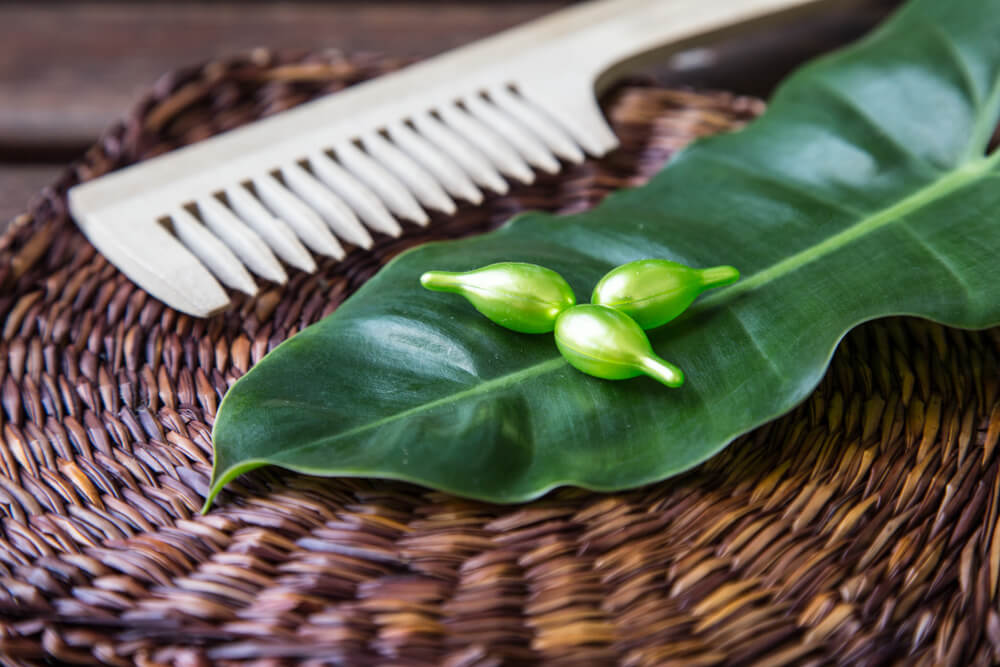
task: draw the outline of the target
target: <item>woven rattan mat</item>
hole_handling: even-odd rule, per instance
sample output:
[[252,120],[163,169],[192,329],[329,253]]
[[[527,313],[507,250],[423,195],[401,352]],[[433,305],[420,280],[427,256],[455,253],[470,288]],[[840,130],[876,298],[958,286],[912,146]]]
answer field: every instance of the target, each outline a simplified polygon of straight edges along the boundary
[[199,665],[217,662],[434,665],[577,664],[984,664],[1000,659],[1000,623],[996,595],[1000,565],[997,362],[1000,331],[964,332],[911,320],[888,320],[866,325],[846,337],[819,389],[791,414],[755,431],[689,475],[630,492],[602,495],[565,488],[526,506],[496,506],[463,500],[402,483],[308,478],[271,469],[241,478],[206,517],[197,515],[211,470],[210,425],[225,389],[276,344],[325,315],[396,252],[423,241],[484,231],[526,207],[569,212],[589,207],[611,190],[643,182],[678,148],[696,136],[733,129],[763,109],[756,100],[626,85],[606,100],[622,149],[435,222],[332,263],[206,321],[173,313],[135,287],[94,251],[65,216],[66,186],[227,129],[392,68],[392,63],[325,54],[294,58],[261,54],[169,75],[10,230],[0,245],[2,440],[0,444],[0,662],[6,665],[42,662]]

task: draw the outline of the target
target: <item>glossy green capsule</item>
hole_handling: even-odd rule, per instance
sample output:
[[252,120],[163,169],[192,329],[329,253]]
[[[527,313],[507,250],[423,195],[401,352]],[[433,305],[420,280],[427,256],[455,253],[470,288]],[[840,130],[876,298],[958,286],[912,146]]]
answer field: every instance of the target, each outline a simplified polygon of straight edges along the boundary
[[560,313],[576,303],[575,296],[569,284],[556,272],[534,264],[511,262],[503,262],[465,272],[428,271],[420,277],[421,285],[430,290],[461,294],[481,313],[495,323],[521,333],[544,333],[551,332]]
[[631,378],[644,374],[670,387],[680,387],[684,381],[684,375],[680,368],[662,359],[655,354],[643,329],[626,314],[609,306],[588,304],[575,306],[562,312],[556,321],[555,330],[555,339],[558,349],[571,365],[583,372],[599,378],[614,380]]
[[658,259],[645,259],[631,262],[614,269],[604,276],[595,287],[591,299],[592,303],[609,306],[621,311],[633,318],[644,329],[656,328],[675,318],[688,308],[695,299],[706,290],[734,283],[739,279],[739,272],[731,266],[720,266],[703,269],[694,269],[673,261]]

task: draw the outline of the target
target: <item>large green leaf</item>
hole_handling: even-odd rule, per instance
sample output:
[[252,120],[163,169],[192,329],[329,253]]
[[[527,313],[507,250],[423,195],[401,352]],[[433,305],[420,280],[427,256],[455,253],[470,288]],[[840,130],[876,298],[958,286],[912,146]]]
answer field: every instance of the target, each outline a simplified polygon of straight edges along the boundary
[[[215,471],[211,496],[239,473],[270,463],[310,474],[395,478],[491,501],[524,501],[564,483],[602,490],[629,488],[684,471],[716,453],[736,436],[791,409],[818,383],[842,334],[863,321],[892,314],[917,315],[955,326],[977,328],[1000,323],[1000,283],[994,273],[1000,253],[1000,173],[997,155],[985,155],[1000,109],[1000,0],[916,0],[864,42],[801,69],[777,92],[767,113],[745,131],[700,142],[687,149],[647,186],[616,194],[590,212],[567,217],[525,214],[495,233],[460,241],[426,245],[397,258],[330,317],[285,342],[232,387],[215,422]],[[517,334],[493,325],[456,296],[422,290],[417,278],[427,269],[464,270],[502,260],[535,262],[562,273],[582,298],[609,268],[646,256],[667,258],[695,266],[735,264],[747,278],[697,302],[680,320],[650,333],[656,351],[685,370],[688,384],[674,391],[645,378],[614,383],[582,375],[560,359],[551,336]]]

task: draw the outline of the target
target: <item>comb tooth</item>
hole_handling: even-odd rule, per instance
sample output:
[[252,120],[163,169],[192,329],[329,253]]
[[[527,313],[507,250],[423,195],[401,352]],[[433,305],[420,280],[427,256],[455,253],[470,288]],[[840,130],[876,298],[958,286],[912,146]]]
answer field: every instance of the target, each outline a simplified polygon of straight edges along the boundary
[[176,235],[199,260],[226,285],[252,296],[257,295],[257,286],[243,265],[226,245],[217,238],[186,210],[179,207],[169,214]]
[[456,105],[444,105],[438,109],[443,121],[454,129],[483,154],[504,174],[526,184],[532,183],[536,177],[525,161],[499,136],[488,126],[482,123]]
[[265,242],[227,207],[212,196],[198,198],[195,203],[205,225],[232,250],[237,257],[254,273],[270,281],[282,284],[287,283],[287,275],[279,262]]
[[401,235],[402,229],[377,196],[361,183],[350,173],[323,151],[318,151],[308,155],[308,162],[319,180],[328,188],[344,199],[363,220],[372,228],[395,237]]
[[252,184],[263,202],[277,215],[288,222],[305,244],[318,253],[340,259],[345,256],[345,252],[324,221],[311,209],[270,175],[263,175],[253,179]]
[[178,238],[155,220],[141,217],[147,208],[143,202],[130,210],[112,215],[106,213],[76,214],[81,227],[97,249],[139,286],[174,309],[200,317],[205,317],[226,307],[230,301],[226,291],[200,259],[186,248]]
[[483,200],[482,193],[457,164],[442,151],[401,121],[388,125],[387,130],[391,139],[416,160],[425,166],[451,194],[478,206]]
[[413,221],[422,226],[426,226],[430,218],[406,188],[389,172],[351,142],[345,142],[335,146],[334,151],[340,162],[370,188],[386,205],[396,215]]
[[551,174],[556,173],[560,167],[559,163],[546,146],[535,138],[531,133],[527,131],[514,120],[495,106],[478,95],[470,95],[461,101],[472,116],[477,118],[486,125],[492,128],[512,146],[531,165]]
[[465,170],[475,182],[500,194],[506,194],[510,188],[490,162],[483,157],[476,149],[452,130],[428,113],[419,113],[412,117],[417,130],[431,142],[437,145]]
[[322,182],[296,163],[281,167],[281,174],[291,190],[297,194],[320,214],[341,239],[366,249],[371,248],[373,240],[352,210]]
[[489,89],[489,97],[500,107],[516,118],[546,144],[557,156],[575,164],[582,163],[584,155],[580,148],[557,124],[550,120],[541,112],[533,108],[528,101],[516,95],[503,85]]
[[456,204],[441,187],[431,174],[418,164],[408,155],[377,132],[370,132],[362,137],[362,142],[366,150],[378,161],[385,165],[394,172],[416,196],[425,207],[441,211],[450,215],[457,210]]
[[618,140],[607,124],[589,86],[585,88],[570,88],[550,82],[540,83],[527,82],[518,86],[522,95],[557,121],[585,151],[595,157],[599,157],[618,146]]
[[232,210],[249,226],[254,229],[280,258],[289,264],[310,273],[317,269],[315,262],[304,246],[300,243],[292,229],[282,220],[273,216],[265,207],[242,186],[232,186],[225,189],[224,194]]

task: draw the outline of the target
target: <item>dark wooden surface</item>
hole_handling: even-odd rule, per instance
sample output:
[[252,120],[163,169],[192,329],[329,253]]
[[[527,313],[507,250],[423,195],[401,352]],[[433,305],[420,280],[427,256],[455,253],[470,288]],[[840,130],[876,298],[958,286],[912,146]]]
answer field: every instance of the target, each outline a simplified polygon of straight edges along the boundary
[[[25,208],[27,200],[95,139],[101,130],[126,111],[141,91],[169,70],[258,47],[311,50],[333,48],[349,52],[377,52],[400,57],[427,57],[569,5],[572,0],[478,0],[298,2],[229,2],[206,3],[18,2],[0,4],[0,225]],[[869,0],[861,2],[833,2],[828,14],[792,25],[748,35],[692,58],[679,58],[660,66],[655,74],[668,83],[703,88],[723,88],[745,93],[766,94],[777,80],[805,57],[834,47],[862,33],[881,17],[894,0]]]
[[334,48],[352,52],[377,52],[404,57],[425,57],[488,35],[570,4],[570,0],[392,2],[359,0],[333,3],[275,2],[154,3],[138,2],[25,2],[0,4],[0,225],[22,210],[30,196],[57,174],[60,167],[87,147],[100,131],[125,112],[140,93],[166,71],[259,47],[312,50]]

